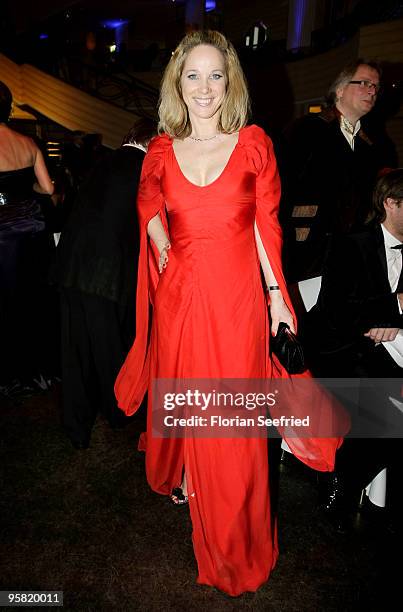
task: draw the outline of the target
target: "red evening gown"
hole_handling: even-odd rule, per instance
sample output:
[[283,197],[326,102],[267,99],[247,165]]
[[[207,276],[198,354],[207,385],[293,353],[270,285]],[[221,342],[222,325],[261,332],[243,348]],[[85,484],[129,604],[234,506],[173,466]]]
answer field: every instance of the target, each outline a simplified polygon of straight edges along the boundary
[[[269,328],[267,304],[261,281],[260,268],[254,235],[255,220],[273,271],[289,307],[292,311],[281,268],[281,232],[277,218],[280,183],[271,141],[259,127],[253,125],[240,130],[238,142],[220,176],[208,186],[200,187],[185,178],[176,160],[171,139],[165,135],[152,140],[144,162],[138,204],[142,232],[137,295],[137,331],[136,340],[118,377],[115,390],[120,406],[128,415],[135,412],[148,386],[154,378],[262,378],[286,375],[278,364],[273,364],[268,352]],[[151,411],[149,407],[148,435],[145,442],[147,479],[154,491],[165,495],[181,483],[183,467],[187,476],[194,549],[198,567],[198,582],[216,587],[235,597],[245,591],[255,591],[268,577],[276,562],[278,552],[275,523],[271,517],[268,484],[267,439],[158,439],[151,436]],[[297,441],[289,438],[288,443],[300,459],[315,469],[333,470],[335,451],[339,443],[337,439]],[[167,269],[159,276],[146,231],[148,221],[159,211],[163,219],[168,221],[171,244]],[[149,320],[149,298],[153,306],[152,324]]]

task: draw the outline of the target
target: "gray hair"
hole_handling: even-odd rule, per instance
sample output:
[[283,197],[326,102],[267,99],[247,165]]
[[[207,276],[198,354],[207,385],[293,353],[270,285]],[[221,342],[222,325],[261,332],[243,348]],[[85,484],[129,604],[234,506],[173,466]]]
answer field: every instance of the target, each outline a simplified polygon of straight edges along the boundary
[[337,100],[337,89],[348,83],[353,77],[359,67],[365,65],[377,71],[381,79],[382,71],[379,63],[373,60],[367,60],[363,58],[359,58],[356,60],[346,65],[337,76],[329,88],[325,98],[325,102],[327,106],[334,106]]

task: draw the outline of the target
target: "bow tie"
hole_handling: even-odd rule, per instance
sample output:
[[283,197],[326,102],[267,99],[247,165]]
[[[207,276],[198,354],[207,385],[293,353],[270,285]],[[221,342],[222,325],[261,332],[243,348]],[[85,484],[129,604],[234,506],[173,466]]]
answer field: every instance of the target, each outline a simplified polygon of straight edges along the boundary
[[391,249],[398,250],[402,250],[403,248],[403,244],[399,244],[397,245],[396,245],[392,247],[390,247]]

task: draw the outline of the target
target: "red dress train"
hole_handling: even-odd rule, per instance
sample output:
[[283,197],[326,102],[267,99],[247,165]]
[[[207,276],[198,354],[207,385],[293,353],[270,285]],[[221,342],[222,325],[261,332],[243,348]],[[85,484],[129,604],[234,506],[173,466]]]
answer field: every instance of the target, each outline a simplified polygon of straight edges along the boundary
[[[146,389],[154,378],[263,378],[288,375],[269,357],[268,344],[270,334],[266,300],[261,281],[260,268],[254,236],[255,220],[275,276],[292,311],[281,268],[281,232],[277,218],[280,184],[271,141],[257,125],[241,129],[238,142],[221,175],[209,185],[201,187],[192,184],[182,173],[175,157],[171,139],[164,135],[152,140],[144,163],[138,201],[141,224],[141,244],[137,298],[137,337],[116,382],[116,393],[121,409],[132,415],[138,407]],[[183,467],[187,474],[194,549],[198,567],[198,582],[216,587],[234,596],[246,591],[254,591],[267,580],[278,556],[275,522],[271,517],[268,484],[267,439],[160,439],[151,436],[151,408],[149,408],[146,448],[146,467],[148,482],[154,491],[165,495],[181,483]],[[300,459],[315,469],[332,470],[339,439],[291,440],[286,440]],[[168,220],[171,245],[167,270],[159,277],[146,232],[147,223],[158,211]],[[152,324],[149,320],[149,298],[153,305]]]

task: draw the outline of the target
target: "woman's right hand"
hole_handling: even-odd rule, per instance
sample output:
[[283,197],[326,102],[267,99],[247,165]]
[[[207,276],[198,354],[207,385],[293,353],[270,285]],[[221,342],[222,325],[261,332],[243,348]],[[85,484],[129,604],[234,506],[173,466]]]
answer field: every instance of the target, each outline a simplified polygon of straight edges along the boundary
[[167,251],[171,248],[171,246],[170,242],[167,242],[162,248],[159,255],[159,260],[158,264],[159,270],[160,275],[167,266],[168,260],[168,255]]

